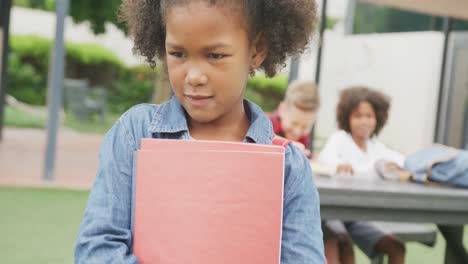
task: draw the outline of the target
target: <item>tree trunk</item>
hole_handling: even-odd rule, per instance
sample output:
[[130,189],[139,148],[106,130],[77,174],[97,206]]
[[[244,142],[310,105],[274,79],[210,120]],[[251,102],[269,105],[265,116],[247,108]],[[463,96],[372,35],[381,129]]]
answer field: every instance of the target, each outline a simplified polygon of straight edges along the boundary
[[168,79],[167,72],[164,68],[160,70],[160,74],[158,74],[154,82],[154,89],[153,102],[156,104],[160,104],[168,100],[169,100],[172,95],[172,90]]

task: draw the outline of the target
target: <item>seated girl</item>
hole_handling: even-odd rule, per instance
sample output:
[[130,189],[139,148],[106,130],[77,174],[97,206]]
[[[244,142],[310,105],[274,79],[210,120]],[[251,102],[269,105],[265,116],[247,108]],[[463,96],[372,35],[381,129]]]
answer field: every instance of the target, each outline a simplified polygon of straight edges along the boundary
[[[395,163],[402,167],[404,160],[404,156],[397,152],[390,149],[380,142],[376,137],[387,122],[390,103],[389,97],[380,92],[363,87],[352,87],[342,91],[337,108],[337,120],[340,130],[331,135],[319,157],[319,162],[325,165],[335,166],[337,174],[367,179],[378,178],[374,168],[376,161],[383,160]],[[359,248],[371,258],[379,254],[388,254],[389,263],[404,263],[405,248],[404,244],[391,234],[379,228],[371,222],[356,222],[326,221],[323,226],[326,256],[330,264],[339,263],[354,263],[354,255],[351,240],[356,243]]]

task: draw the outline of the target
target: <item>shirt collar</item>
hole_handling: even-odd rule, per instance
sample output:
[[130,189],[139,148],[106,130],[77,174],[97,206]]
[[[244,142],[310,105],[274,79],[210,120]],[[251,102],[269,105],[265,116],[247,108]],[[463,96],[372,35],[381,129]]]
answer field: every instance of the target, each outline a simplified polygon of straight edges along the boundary
[[[154,133],[173,133],[188,132],[188,126],[186,117],[186,113],[183,107],[180,103],[177,97],[173,96],[170,100],[160,106],[154,115],[149,128],[149,132]],[[250,117],[250,126],[247,132],[245,140],[249,142],[261,144],[271,144],[274,135],[272,125],[270,121],[266,116],[261,108],[255,104],[245,99],[244,104],[247,115]]]

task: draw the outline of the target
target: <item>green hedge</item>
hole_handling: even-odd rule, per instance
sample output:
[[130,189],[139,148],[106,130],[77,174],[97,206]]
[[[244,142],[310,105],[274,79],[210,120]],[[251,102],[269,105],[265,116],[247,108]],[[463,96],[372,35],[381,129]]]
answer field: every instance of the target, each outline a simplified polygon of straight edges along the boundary
[[[146,102],[150,102],[154,89],[154,81],[158,74],[158,70],[153,70],[147,65],[127,68],[116,54],[107,49],[95,44],[84,44],[66,43],[66,78],[85,78],[90,80],[91,85],[99,85],[108,89],[109,95],[109,108],[112,112],[121,113],[135,104]],[[20,101],[36,105],[44,105],[46,101],[46,93],[49,57],[53,41],[37,36],[13,36],[10,40],[11,48],[9,59],[9,93]],[[282,99],[287,85],[287,77],[282,75],[274,78],[268,78],[261,76],[249,78],[247,86],[246,97],[259,105],[266,111],[272,111]]]
[[48,64],[50,55],[51,45],[51,41],[47,39],[32,35],[30,36],[12,36],[10,39],[10,56],[15,55],[24,63],[30,64],[35,67],[38,72],[43,74],[47,74],[48,70]]
[[23,63],[20,58],[16,53],[11,53],[8,59],[9,66],[8,87],[8,93],[10,94],[20,101],[32,104],[44,104],[46,100],[46,75],[39,72],[37,68],[28,63]]
[[253,77],[249,78],[247,86],[246,97],[250,100],[261,106],[264,111],[270,112],[274,110],[283,98],[288,83],[288,79],[286,75],[280,75],[273,78],[268,78],[264,76]]
[[110,64],[116,67],[123,67],[124,65],[118,56],[110,50],[102,47],[96,44],[81,44],[67,43],[66,45],[67,59],[75,62],[81,64],[92,64],[96,65],[101,64]]
[[137,104],[151,102],[154,89],[154,80],[157,78],[159,70],[154,70],[145,64],[140,66],[132,67],[121,71],[117,80],[113,83],[109,98],[109,107],[112,112],[117,113],[122,113],[131,107]]
[[35,8],[50,11],[54,11],[55,9],[55,0],[14,0],[13,3],[15,6],[19,6],[27,8]]
[[[47,79],[49,68],[50,52],[53,44],[52,40],[32,35],[28,36],[12,36],[10,40],[11,52],[8,60],[9,64],[9,77],[8,81],[9,93],[21,101],[36,105],[44,105],[46,102],[46,95]],[[123,62],[112,51],[95,44],[82,44],[66,43],[65,47],[66,55],[66,76],[70,78],[86,78],[90,79],[91,83],[106,86],[111,85],[111,81],[115,79],[117,75],[124,67]],[[96,68],[103,72],[97,73],[96,74]],[[103,73],[107,74],[103,79]]]
[[[96,44],[87,44],[65,43],[66,59],[75,62],[73,63],[88,64],[111,64],[117,67],[122,67],[123,63],[118,56],[110,50]],[[33,59],[34,62],[46,68],[48,64],[51,49],[53,44],[51,40],[41,37],[33,35],[29,35],[27,36],[12,36],[10,40],[11,52],[19,54],[21,57]]]

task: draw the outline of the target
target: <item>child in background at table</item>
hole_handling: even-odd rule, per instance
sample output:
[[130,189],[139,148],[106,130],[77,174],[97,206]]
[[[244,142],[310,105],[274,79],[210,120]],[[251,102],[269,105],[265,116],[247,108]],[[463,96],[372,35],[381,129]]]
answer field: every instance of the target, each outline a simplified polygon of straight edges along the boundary
[[[365,179],[370,179],[377,176],[374,168],[376,161],[383,160],[402,166],[404,161],[403,155],[388,148],[376,138],[388,119],[388,113],[390,105],[390,99],[383,93],[363,87],[352,87],[342,91],[337,108],[337,120],[340,130],[334,133],[328,140],[318,159],[320,163],[336,167],[337,173]],[[405,250],[404,244],[391,234],[381,229],[369,222],[353,222],[343,223],[339,221],[327,221],[324,226],[325,248],[327,258],[330,264],[339,263],[354,263],[354,255],[349,237],[371,258],[379,253],[388,255],[390,264],[404,262]]]
[[[89,198],[75,248],[75,263],[139,263],[132,250],[133,236],[133,182],[135,175],[135,154],[140,148],[141,138],[193,139],[271,144],[274,136],[270,121],[258,106],[244,99],[248,77],[258,69],[264,70],[267,76],[274,76],[289,55],[299,55],[306,47],[315,28],[316,4],[314,0],[261,1],[221,0],[174,1],[124,0],[121,11],[135,44],[134,50],[145,57],[153,67],[158,59],[165,64],[171,86],[175,95],[166,103],[159,105],[144,104],[133,107],[122,116],[106,135],[100,151],[100,163],[96,179]],[[320,222],[319,197],[311,175],[309,161],[297,147],[290,143],[285,149],[284,176],[284,194],[281,249],[281,264],[306,263],[324,263],[323,240]],[[181,157],[178,166],[183,166],[184,161]]]
[[268,115],[273,125],[274,134],[293,141],[296,146],[301,149],[308,158],[311,158],[311,152],[309,149],[311,142],[310,133],[315,122],[317,112],[320,106],[319,94],[317,85],[312,81],[293,81],[286,90],[285,98],[279,105],[274,113]]

